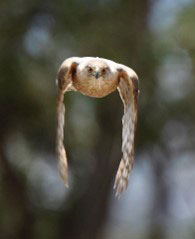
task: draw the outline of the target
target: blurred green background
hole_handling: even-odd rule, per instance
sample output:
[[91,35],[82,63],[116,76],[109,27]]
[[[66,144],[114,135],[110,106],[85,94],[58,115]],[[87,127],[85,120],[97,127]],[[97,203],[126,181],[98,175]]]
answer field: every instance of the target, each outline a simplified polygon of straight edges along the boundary
[[[0,5],[0,180],[0,239],[54,239],[195,239],[195,123],[195,7],[195,2],[191,0],[60,0],[53,1],[49,0],[14,0],[1,0]],[[101,99],[90,98],[74,92],[65,94],[66,114],[65,141],[68,155],[70,188],[66,189],[58,174],[55,153],[55,104],[56,90],[55,79],[58,68],[63,60],[71,56],[97,56],[107,58],[132,67],[137,73],[140,79],[139,116],[135,148],[135,165],[130,177],[128,190],[117,200],[112,189],[114,177],[121,157],[121,119],[123,112],[123,106],[117,92]]]

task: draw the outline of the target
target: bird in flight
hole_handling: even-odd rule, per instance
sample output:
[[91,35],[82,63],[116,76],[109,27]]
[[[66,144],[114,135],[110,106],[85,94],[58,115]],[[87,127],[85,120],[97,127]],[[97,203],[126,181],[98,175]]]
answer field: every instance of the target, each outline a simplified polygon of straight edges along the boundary
[[132,69],[124,65],[116,63],[113,61],[102,58],[94,57],[72,57],[65,60],[60,67],[57,76],[57,86],[58,90],[57,97],[57,121],[56,144],[56,150],[57,154],[59,171],[65,185],[68,185],[67,179],[68,173],[68,166],[66,152],[64,146],[64,122],[65,124],[64,116],[65,112],[64,99],[64,94],[68,91],[78,91],[87,96],[101,98],[111,93],[117,89],[118,91],[124,106],[124,114],[122,120],[122,157],[116,175],[114,185],[114,189],[116,189],[116,196],[120,197],[121,193],[127,188],[129,174],[133,166],[134,158],[134,137],[137,121],[137,105],[139,89],[138,88],[138,76]]

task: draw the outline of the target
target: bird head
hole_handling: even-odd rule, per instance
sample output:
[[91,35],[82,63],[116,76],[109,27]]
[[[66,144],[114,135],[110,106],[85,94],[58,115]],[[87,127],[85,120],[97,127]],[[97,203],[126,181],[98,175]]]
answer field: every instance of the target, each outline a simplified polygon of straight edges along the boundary
[[102,79],[100,78],[105,78],[109,75],[110,71],[110,69],[106,62],[101,61],[97,58],[98,59],[91,60],[87,62],[83,65],[79,66],[81,67],[81,70],[87,77],[96,79],[97,80]]

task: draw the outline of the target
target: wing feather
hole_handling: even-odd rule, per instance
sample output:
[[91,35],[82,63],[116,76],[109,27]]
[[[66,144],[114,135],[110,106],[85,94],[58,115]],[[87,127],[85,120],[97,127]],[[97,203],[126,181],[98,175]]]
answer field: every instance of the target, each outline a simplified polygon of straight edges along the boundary
[[116,196],[120,197],[121,193],[127,188],[128,184],[128,180],[129,174],[133,166],[134,158],[134,136],[136,127],[137,119],[137,109],[138,87],[138,78],[136,74],[129,68],[125,67],[125,68],[119,70],[119,81],[118,90],[122,101],[124,105],[124,114],[122,120],[122,127],[123,125],[122,132],[122,157],[116,176],[114,186],[116,189]]
[[64,147],[64,135],[65,115],[64,94],[72,88],[72,80],[76,71],[76,69],[78,62],[78,58],[70,58],[63,62],[58,72],[57,79],[58,90],[57,93],[57,109],[56,116],[57,120],[56,135],[56,150],[58,161],[58,167],[60,175],[64,182],[67,187],[68,185],[68,165],[66,151]]

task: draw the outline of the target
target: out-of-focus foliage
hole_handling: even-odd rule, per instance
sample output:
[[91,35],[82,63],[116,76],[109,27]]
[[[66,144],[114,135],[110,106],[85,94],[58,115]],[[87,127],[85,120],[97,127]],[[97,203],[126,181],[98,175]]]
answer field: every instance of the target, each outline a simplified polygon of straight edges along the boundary
[[[21,0],[9,1],[1,0],[0,5],[0,126],[0,238],[28,239],[59,238],[75,239],[116,238],[142,238],[167,239],[182,238],[189,239],[194,238],[195,206],[195,196],[193,185],[195,178],[195,154],[194,150],[195,138],[195,109],[193,105],[195,101],[195,33],[194,29],[195,15],[195,6],[193,1],[131,0],[99,0],[91,1],[87,0],[27,1]],[[74,92],[67,93],[65,97],[66,111],[65,143],[67,148],[70,168],[70,188],[66,190],[58,175],[55,154],[55,97],[56,93],[55,78],[58,67],[65,58],[75,56],[101,56],[128,65],[138,73],[140,80],[139,117],[135,148],[135,165],[130,179],[129,188],[119,201],[115,200],[112,190],[113,180],[120,160],[122,104],[117,92],[102,99],[89,98]]]

